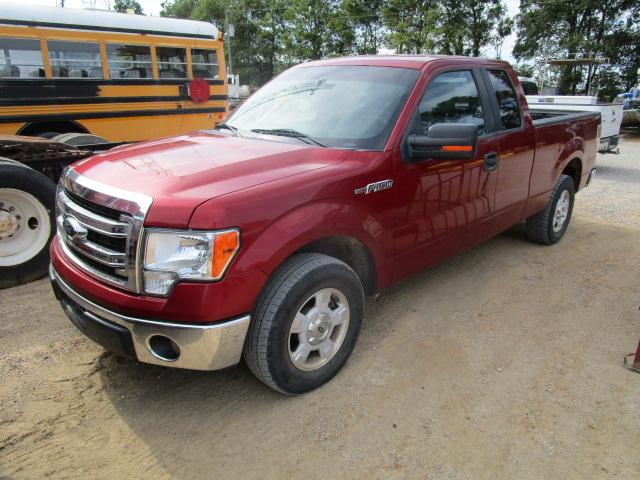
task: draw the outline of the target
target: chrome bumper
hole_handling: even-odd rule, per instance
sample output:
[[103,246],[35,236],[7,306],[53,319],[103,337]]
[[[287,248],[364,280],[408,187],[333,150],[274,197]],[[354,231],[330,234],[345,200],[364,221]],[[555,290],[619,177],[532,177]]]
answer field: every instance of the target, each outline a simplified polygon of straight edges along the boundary
[[[61,301],[66,314],[73,321],[72,316],[82,316],[86,321],[105,324],[105,320],[126,328],[130,334],[137,359],[141,362],[178,368],[201,370],[217,370],[236,364],[240,361],[244,342],[250,320],[249,315],[223,322],[202,325],[165,322],[132,317],[120,314],[105,308],[82,296],[72,289],[58,274],[50,264],[49,273],[51,282],[57,286],[66,298]],[[167,353],[161,346],[166,347],[171,341],[174,348]]]

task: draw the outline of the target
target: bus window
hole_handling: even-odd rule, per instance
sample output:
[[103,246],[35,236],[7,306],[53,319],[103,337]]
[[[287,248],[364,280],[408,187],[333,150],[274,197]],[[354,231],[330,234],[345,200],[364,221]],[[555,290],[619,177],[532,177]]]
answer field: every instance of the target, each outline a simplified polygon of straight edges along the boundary
[[218,66],[216,52],[215,50],[191,49],[192,69],[194,78],[214,79],[218,78]]
[[45,77],[45,73],[39,40],[6,38],[0,38],[0,78],[32,78]]
[[186,51],[184,48],[164,47],[156,47],[156,55],[158,67],[159,79],[174,79],[187,78],[186,59]]
[[149,46],[130,45],[118,44],[106,44],[107,59],[111,79],[148,79],[153,78],[153,73],[150,48]]
[[93,78],[102,79],[103,77],[99,45],[96,43],[81,43],[66,41],[48,41],[48,47],[51,65],[54,78]]

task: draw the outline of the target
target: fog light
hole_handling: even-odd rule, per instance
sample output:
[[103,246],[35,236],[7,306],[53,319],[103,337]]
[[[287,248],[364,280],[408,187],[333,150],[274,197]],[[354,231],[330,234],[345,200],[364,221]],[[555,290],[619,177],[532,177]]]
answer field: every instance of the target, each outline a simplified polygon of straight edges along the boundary
[[177,360],[180,355],[180,348],[171,338],[161,335],[153,335],[148,340],[148,345],[152,354],[161,360],[171,362]]
[[167,295],[178,280],[178,274],[171,272],[154,271],[144,270],[144,292],[154,295]]

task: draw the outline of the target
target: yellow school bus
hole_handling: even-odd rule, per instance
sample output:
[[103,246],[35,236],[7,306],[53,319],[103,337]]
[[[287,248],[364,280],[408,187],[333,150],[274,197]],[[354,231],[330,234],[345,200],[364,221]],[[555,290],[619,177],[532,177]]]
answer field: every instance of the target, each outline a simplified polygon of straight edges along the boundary
[[225,117],[228,111],[226,74],[221,33],[212,25],[205,22],[124,14],[105,11],[33,6],[15,3],[3,3],[0,12],[0,135],[24,135],[52,137],[58,134],[76,132],[98,135],[111,142],[130,142],[177,134],[198,129],[211,128]]

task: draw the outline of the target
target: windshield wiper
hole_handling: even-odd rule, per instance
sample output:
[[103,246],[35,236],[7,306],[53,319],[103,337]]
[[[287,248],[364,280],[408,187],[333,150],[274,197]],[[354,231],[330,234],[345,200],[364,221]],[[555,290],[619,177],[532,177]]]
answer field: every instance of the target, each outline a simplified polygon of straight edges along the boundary
[[242,137],[237,128],[227,123],[219,123],[214,127],[214,131],[216,129],[226,129],[230,131],[237,137]]
[[252,129],[251,131],[255,133],[270,135],[290,137],[299,139],[303,141],[308,144],[314,144],[318,146],[326,148],[326,146],[313,138],[301,132],[292,129],[279,128],[275,129]]

